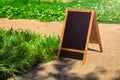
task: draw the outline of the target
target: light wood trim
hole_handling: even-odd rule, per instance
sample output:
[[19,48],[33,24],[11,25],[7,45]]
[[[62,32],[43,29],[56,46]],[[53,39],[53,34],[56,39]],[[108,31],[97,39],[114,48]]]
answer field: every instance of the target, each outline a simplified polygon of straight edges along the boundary
[[73,52],[84,53],[84,51],[82,50],[73,49],[69,48],[61,48],[61,50],[69,51]]
[[94,18],[94,23],[96,27],[96,29],[95,27],[96,31],[97,37],[99,41],[98,40],[99,44],[98,42],[100,49],[100,51],[103,52],[101,40],[100,34],[98,26],[98,23],[96,17],[96,13],[94,12],[95,13]]
[[86,39],[85,52],[83,57],[83,61],[82,63],[84,66],[86,59],[87,54],[89,39],[90,41],[90,37],[92,26],[94,15],[94,10],[91,10],[91,14],[90,21],[88,29],[87,40]]
[[94,10],[91,10],[91,14],[90,21],[88,29],[87,40],[86,41],[85,50],[89,49],[88,48],[88,45],[90,38],[92,26],[94,15]]
[[92,10],[88,10],[80,9],[68,8],[67,11],[78,12],[84,12],[91,13]]
[[66,24],[68,12],[68,10],[66,10],[66,14],[64,20],[63,27],[61,35],[60,41],[58,49],[57,59],[56,59],[58,62],[60,55],[61,50],[60,52],[62,44],[64,35]]
[[83,55],[83,58],[82,65],[84,65],[86,61],[87,54],[87,50],[86,50]]

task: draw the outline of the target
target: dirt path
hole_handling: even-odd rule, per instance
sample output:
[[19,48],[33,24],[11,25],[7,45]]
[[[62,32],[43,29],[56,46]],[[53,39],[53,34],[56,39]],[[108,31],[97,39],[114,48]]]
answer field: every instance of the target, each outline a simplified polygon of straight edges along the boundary
[[12,27],[14,29],[21,29],[34,31],[41,34],[42,35],[46,34],[47,35],[59,35],[61,31],[63,23],[61,22],[40,22],[36,20],[25,20],[21,19],[13,20],[8,20],[7,18],[3,18],[1,19],[0,20],[0,27],[7,29]]
[[[81,64],[81,60],[65,59],[62,60],[58,62],[56,61],[52,61],[48,63],[44,64],[39,64],[39,66],[23,76],[24,77],[20,77],[16,80],[120,80],[120,24],[99,24],[100,33],[104,52],[102,53],[95,51],[88,50],[87,60],[85,65],[83,65]],[[5,18],[4,19],[0,19],[0,26],[6,28],[6,29],[12,27],[15,29],[28,29],[39,33],[43,35],[45,34],[50,35],[54,34],[55,35],[60,35],[62,30],[63,22],[50,22],[44,23],[46,22],[41,22],[34,20],[9,20]],[[97,50],[99,50],[98,45],[90,44],[89,47],[90,48]]]

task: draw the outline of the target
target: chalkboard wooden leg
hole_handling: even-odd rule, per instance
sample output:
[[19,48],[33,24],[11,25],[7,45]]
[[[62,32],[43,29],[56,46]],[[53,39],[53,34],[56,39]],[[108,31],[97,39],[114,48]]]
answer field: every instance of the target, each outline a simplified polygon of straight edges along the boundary
[[87,52],[85,51],[83,55],[83,59],[82,64],[83,66],[85,64]]
[[103,53],[102,44],[99,44],[100,49],[101,53],[102,51]]
[[56,60],[58,61],[60,56],[60,50],[58,50],[58,52]]

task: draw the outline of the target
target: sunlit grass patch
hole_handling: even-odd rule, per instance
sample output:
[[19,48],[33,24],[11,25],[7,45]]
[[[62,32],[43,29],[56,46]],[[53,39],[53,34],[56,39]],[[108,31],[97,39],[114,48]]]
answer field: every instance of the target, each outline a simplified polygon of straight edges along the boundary
[[120,9],[119,4],[120,6],[120,1],[118,0],[83,0],[77,1],[79,0],[74,0],[71,2],[66,2],[64,3],[61,1],[54,0],[50,2],[49,0],[46,1],[42,0],[43,1],[39,0],[8,0],[10,1],[6,0],[0,0],[0,17],[3,18],[1,17],[6,17],[10,19],[18,18],[27,19],[36,19],[38,20],[47,22],[52,21],[60,21],[64,20],[65,14],[65,12],[66,8],[70,8],[83,9],[91,9],[95,10],[97,14],[97,18],[100,23],[115,23],[119,24],[120,22]]

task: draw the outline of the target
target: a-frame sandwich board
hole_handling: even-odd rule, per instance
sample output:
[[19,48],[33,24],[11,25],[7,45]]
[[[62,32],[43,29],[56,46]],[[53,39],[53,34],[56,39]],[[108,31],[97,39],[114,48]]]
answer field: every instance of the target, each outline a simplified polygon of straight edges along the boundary
[[57,60],[59,60],[60,54],[61,54],[61,50],[66,51],[81,53],[83,54],[83,60],[82,64],[84,64],[86,60],[86,58],[88,47],[88,43],[94,43],[99,44],[101,53],[103,50],[102,51],[102,46],[99,32],[98,25],[95,12],[94,10],[81,10],[71,9],[67,9],[66,12],[66,14],[64,22],[64,28],[63,28],[60,42],[58,50]]

